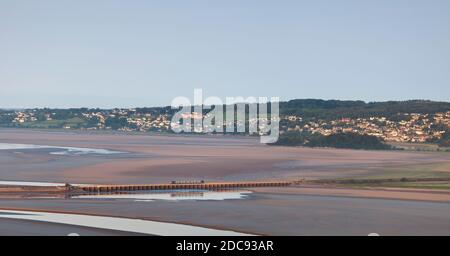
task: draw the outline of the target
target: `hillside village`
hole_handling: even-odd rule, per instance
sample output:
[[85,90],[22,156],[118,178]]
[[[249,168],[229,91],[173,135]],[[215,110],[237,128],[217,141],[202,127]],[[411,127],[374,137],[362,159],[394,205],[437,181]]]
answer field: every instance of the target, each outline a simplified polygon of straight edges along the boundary
[[[386,141],[397,142],[427,142],[439,139],[444,135],[450,126],[450,111],[431,114],[409,113],[401,113],[399,120],[392,120],[382,116],[375,116],[367,118],[349,118],[345,117],[333,120],[316,119],[318,120],[305,119],[297,115],[281,115],[280,120],[280,132],[301,132],[305,131],[326,136],[338,133],[352,133],[376,136]],[[0,112],[0,125],[4,127],[47,128],[96,130],[108,130],[150,132],[170,132],[172,113],[145,113],[136,109],[92,110],[82,110],[68,113],[62,118],[61,113],[44,110],[31,109],[29,110],[7,111]],[[194,119],[201,119],[206,116],[194,112],[190,117]],[[254,124],[257,120],[247,120]]]
[[290,116],[283,118],[287,121],[287,125],[283,126],[281,130],[288,131],[308,131],[312,133],[318,133],[326,136],[338,133],[354,133],[364,135],[370,135],[378,137],[386,141],[397,142],[419,142],[421,143],[441,138],[446,131],[445,127],[450,127],[450,111],[443,113],[437,113],[433,115],[413,113],[407,113],[403,114],[406,119],[399,121],[393,121],[381,116],[375,117],[350,119],[352,118],[344,118],[336,120],[326,121],[325,120],[311,121],[303,123],[301,117],[295,116]]

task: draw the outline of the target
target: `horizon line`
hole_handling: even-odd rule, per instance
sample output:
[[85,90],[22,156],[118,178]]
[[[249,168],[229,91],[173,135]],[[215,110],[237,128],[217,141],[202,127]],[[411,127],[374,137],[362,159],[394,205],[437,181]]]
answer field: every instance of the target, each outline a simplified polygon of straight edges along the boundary
[[[83,107],[77,106],[79,107],[53,107],[45,106],[39,107],[41,106],[29,107],[1,107],[0,105],[0,110],[18,110],[41,109],[99,109],[103,110],[124,109],[150,108],[162,108],[171,107],[171,105],[160,105],[158,106],[144,106],[122,107],[89,107],[85,106]],[[437,100],[425,99],[419,99],[397,100],[390,100],[376,101],[354,100],[328,99],[312,98],[293,98],[295,99],[284,100],[280,100],[279,103],[284,103],[297,100],[313,100],[330,101],[353,102],[362,102],[365,104],[375,103],[398,102],[409,102],[418,101],[438,103],[450,103],[450,101]],[[194,104],[190,106],[195,106]]]

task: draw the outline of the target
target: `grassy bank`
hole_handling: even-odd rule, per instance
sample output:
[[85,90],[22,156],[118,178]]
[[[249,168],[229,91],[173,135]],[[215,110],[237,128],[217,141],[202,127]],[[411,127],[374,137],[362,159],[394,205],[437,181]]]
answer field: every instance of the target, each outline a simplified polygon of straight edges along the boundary
[[318,184],[329,184],[346,187],[387,187],[410,188],[446,189],[450,189],[450,163],[437,163],[435,164],[405,165],[406,166],[391,167],[371,168],[368,174],[348,178],[336,179],[326,179],[314,181],[312,182]]

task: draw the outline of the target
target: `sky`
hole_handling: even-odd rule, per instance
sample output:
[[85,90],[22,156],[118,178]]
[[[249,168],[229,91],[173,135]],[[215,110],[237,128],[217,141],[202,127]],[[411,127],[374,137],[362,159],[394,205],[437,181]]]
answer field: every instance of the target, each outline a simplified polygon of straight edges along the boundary
[[27,0],[0,0],[0,108],[61,107],[98,107],[102,108],[155,106],[168,105],[176,95],[193,98],[194,88],[202,88],[205,96],[225,97],[230,96],[278,96],[281,100],[308,98],[376,101],[422,99],[450,101],[450,0],[314,0],[308,1],[266,0],[173,0],[169,1],[137,0],[124,1],[112,0]]

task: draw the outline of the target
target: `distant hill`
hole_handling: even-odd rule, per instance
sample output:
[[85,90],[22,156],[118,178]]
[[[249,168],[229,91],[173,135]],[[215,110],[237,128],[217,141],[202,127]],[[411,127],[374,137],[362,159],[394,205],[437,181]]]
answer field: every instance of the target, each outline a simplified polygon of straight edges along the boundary
[[395,101],[379,102],[349,101],[311,99],[298,99],[285,102],[280,102],[280,113],[286,115],[297,115],[306,118],[331,119],[337,119],[345,117],[352,118],[365,118],[373,116],[384,116],[390,119],[398,119],[398,113],[412,113],[431,114],[439,112],[445,112],[450,110],[450,102],[440,102],[424,100]]
[[[386,142],[415,142],[434,143],[440,147],[450,147],[450,102],[439,102],[424,100],[373,102],[308,99],[298,99],[280,103],[280,137],[277,145],[292,146],[327,147],[363,149],[392,149]],[[171,133],[171,118],[179,109],[172,109],[168,105],[163,107],[148,107],[129,109],[90,109],[86,108],[52,109],[47,108],[15,110],[8,109],[0,110],[0,127],[47,129],[74,129],[131,131],[150,132],[166,132]],[[204,109],[204,115],[210,110]],[[251,121],[247,119],[247,124]]]
[[[379,115],[391,116],[400,113],[415,113],[430,114],[440,112],[445,112],[450,110],[450,102],[444,102],[425,100],[391,101],[381,102],[372,102],[340,100],[303,99],[302,99],[295,99],[293,100],[280,102],[280,110],[281,114],[290,115],[297,115],[307,117],[327,118],[346,117],[365,117]],[[66,109],[36,108],[35,110],[50,112],[55,112],[59,115],[73,117],[74,114],[90,111],[108,111],[113,109],[104,109],[72,108]],[[157,114],[172,114],[177,110],[172,110],[170,106],[163,106],[159,107],[137,107],[135,112]],[[0,112],[13,112],[19,110],[0,108]]]

